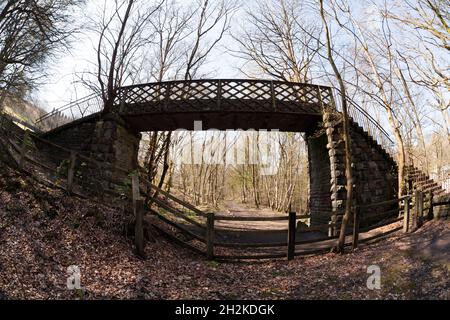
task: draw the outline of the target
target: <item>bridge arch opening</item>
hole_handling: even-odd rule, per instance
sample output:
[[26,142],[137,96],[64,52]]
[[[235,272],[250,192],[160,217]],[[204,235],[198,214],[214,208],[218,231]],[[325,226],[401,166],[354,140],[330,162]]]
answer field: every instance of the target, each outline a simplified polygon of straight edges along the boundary
[[[215,128],[221,130],[233,129],[278,130],[282,132],[303,132],[307,141],[310,184],[309,210],[312,224],[336,220],[342,213],[345,202],[345,180],[340,115],[335,106],[331,88],[315,85],[263,80],[209,79],[205,80],[175,81],[128,86],[120,89],[111,112],[94,114],[56,129],[45,134],[48,138],[90,154],[100,160],[131,171],[136,167],[141,132],[156,131],[172,131],[182,128],[193,131],[196,121],[201,121],[203,130]],[[365,130],[352,120],[351,125],[352,150],[354,159],[357,202],[363,204],[395,199],[395,163],[389,155]]]
[[[205,205],[209,203],[211,207],[204,207],[207,211],[217,209],[225,202],[245,203],[258,208],[269,207],[275,211],[286,212],[290,210],[305,214],[307,210],[309,184],[308,163],[308,154],[303,134],[296,132],[285,132],[261,130],[223,130],[193,131],[182,130],[170,133],[172,143],[166,163],[170,167],[164,181],[171,181],[172,190],[177,189],[186,199],[190,199],[195,205]],[[163,150],[154,151],[152,143],[155,133],[150,133],[141,140],[140,163],[152,165],[150,153],[157,154]],[[161,180],[161,173],[165,164],[159,164],[159,173],[154,180],[155,185]],[[168,133],[159,133],[158,141],[164,141]],[[166,147],[161,143],[160,148]]]

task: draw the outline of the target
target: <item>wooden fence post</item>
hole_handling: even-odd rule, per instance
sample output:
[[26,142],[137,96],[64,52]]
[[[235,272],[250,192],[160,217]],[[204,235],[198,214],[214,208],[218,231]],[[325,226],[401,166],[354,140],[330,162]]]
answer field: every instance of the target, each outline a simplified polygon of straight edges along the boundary
[[131,180],[132,178],[132,195],[133,207],[135,207],[136,203],[136,201],[140,199],[139,179],[139,176],[137,175],[132,175]]
[[430,191],[429,206],[428,214],[427,218],[428,220],[432,220],[434,218],[433,205],[433,198],[434,196],[432,191]]
[[209,260],[213,260],[214,258],[214,213],[210,212],[208,214],[207,212],[206,232],[206,240],[207,252],[206,252],[208,261]]
[[25,130],[24,133],[23,139],[20,152],[19,164],[19,168],[22,169],[24,168],[25,159],[28,143],[29,138],[28,140],[29,135],[28,130]]
[[144,207],[144,201],[141,199],[140,194],[139,183],[139,179],[138,175],[132,175],[132,204],[134,213],[135,221],[135,242],[136,254],[142,258],[145,258],[144,251],[143,223]]
[[295,252],[296,231],[296,212],[289,212],[288,234],[288,235],[287,260],[291,260],[294,258]]
[[412,212],[410,220],[410,225],[409,232],[413,232],[418,228],[419,224],[419,219],[420,211],[423,207],[421,204],[421,192],[417,190],[414,195],[414,209]]
[[358,246],[359,231],[360,217],[360,208],[357,206],[355,206],[354,209],[354,213],[353,230],[352,249],[356,249]]
[[420,227],[423,223],[423,209],[424,199],[423,195],[424,195],[422,191],[417,191],[416,197],[417,197],[416,201],[417,205],[416,207],[417,211],[417,227]]
[[136,254],[141,257],[143,258],[144,256],[144,243],[143,222],[143,215],[144,205],[143,200],[139,199],[140,200],[136,200],[135,204],[135,242]]
[[404,200],[404,208],[403,227],[403,233],[408,233],[409,229],[410,217],[410,198],[408,195]]
[[73,185],[74,176],[76,159],[76,154],[74,151],[70,151],[70,164],[68,169],[67,184],[67,191],[70,192],[72,191]]

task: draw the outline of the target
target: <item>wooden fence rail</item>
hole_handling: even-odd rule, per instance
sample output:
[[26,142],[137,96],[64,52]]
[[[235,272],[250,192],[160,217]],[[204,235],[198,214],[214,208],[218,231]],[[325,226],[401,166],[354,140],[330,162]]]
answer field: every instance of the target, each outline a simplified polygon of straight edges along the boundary
[[[329,236],[318,239],[310,239],[304,240],[296,239],[297,233],[319,230],[327,233],[329,226],[339,229],[340,223],[325,224],[313,226],[303,229],[296,229],[296,223],[298,219],[310,218],[310,215],[297,215],[293,211],[287,216],[261,217],[241,216],[236,217],[232,216],[215,215],[214,213],[205,213],[206,219],[203,226],[205,231],[200,234],[196,233],[179,223],[173,221],[152,209],[154,213],[179,231],[190,236],[204,245],[204,250],[197,248],[209,259],[225,260],[246,259],[266,259],[287,257],[289,261],[295,256],[323,252],[331,249],[331,245],[325,248],[302,250],[298,251],[295,246],[320,244],[330,240],[336,239],[338,235]],[[380,213],[364,216],[364,208],[375,206],[373,204],[366,206],[355,206],[352,229],[346,232],[346,236],[352,236],[352,241],[345,245],[357,249],[359,242],[367,242],[403,229],[404,232],[412,232],[411,221],[422,214],[424,210],[423,201],[425,197],[417,194],[413,196],[409,195],[389,201],[383,201],[381,205],[392,204],[398,204],[397,209],[393,209]],[[216,220],[249,222],[247,221],[287,221],[287,241],[269,242],[226,242],[217,240],[217,230]],[[236,250],[262,248],[266,248],[265,253],[249,254],[216,253],[215,248],[226,248]],[[400,222],[404,221],[402,225],[376,235],[360,239],[360,234]],[[361,224],[374,218],[380,220],[376,224],[361,228]],[[410,210],[410,202],[415,199],[414,210]],[[272,252],[266,252],[271,248],[279,248]],[[277,230],[264,230],[270,232]],[[282,248],[285,248],[284,254]]]
[[296,213],[294,212],[289,212],[288,233],[287,259],[291,261],[294,257],[295,251],[296,229]]
[[[310,215],[297,215],[293,211],[287,216],[257,217],[238,217],[218,215],[203,212],[194,206],[155,186],[142,179],[146,184],[150,186],[149,190],[157,191],[161,198],[153,198],[154,203],[166,211],[165,215],[151,208],[147,208],[140,195],[140,176],[132,176],[132,190],[133,210],[135,217],[135,245],[137,254],[143,257],[144,251],[143,226],[143,216],[146,211],[153,214],[180,232],[188,235],[206,247],[204,251],[191,244],[184,243],[198,252],[203,252],[208,259],[262,259],[286,257],[290,261],[295,255],[308,254],[325,250],[296,251],[296,245],[317,243],[328,240],[336,239],[338,235],[332,234],[325,238],[306,240],[296,239],[296,233],[304,231],[322,231],[326,232],[331,228],[340,228],[340,222],[312,226],[304,230],[296,228],[296,221],[300,219],[309,219]],[[395,199],[374,204],[355,206],[354,211],[352,230],[347,233],[353,236],[350,244],[353,248],[357,248],[360,239],[360,233],[401,221],[404,221],[400,228],[406,233],[415,231],[425,220],[433,218],[433,208],[442,205],[449,205],[450,201],[438,201],[434,198],[432,193],[425,194],[419,190],[414,194]],[[216,235],[217,230],[216,222],[221,220],[228,221],[287,221],[287,240],[280,242],[254,243],[237,243],[218,241]],[[68,165],[65,180],[66,190],[72,192],[75,185],[77,160],[93,163],[97,167],[101,168],[101,164],[94,160],[68,149],[53,144],[34,135],[25,130],[22,138],[17,138],[18,144],[6,139],[7,143],[13,148],[18,155],[18,165],[23,169],[26,163],[30,163],[51,172],[56,170],[29,157],[30,145],[30,138],[40,141],[67,153]],[[268,248],[285,247],[287,251],[252,255],[245,254],[237,255],[230,255],[216,254],[215,247],[242,249],[249,248]],[[371,215],[363,215],[364,209],[388,204],[398,204],[398,208]],[[379,223],[364,228],[360,227],[362,223],[371,219],[380,219]],[[170,201],[188,211],[190,216],[170,203]],[[197,233],[181,222],[185,222],[196,227]],[[390,230],[384,234],[389,234],[394,231]],[[395,213],[399,213],[396,217],[392,217]]]

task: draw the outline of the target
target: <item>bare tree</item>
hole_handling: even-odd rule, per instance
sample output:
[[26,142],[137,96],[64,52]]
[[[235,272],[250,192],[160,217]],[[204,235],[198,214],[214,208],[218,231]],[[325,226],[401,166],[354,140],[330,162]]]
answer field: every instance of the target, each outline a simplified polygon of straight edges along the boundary
[[[306,11],[304,3],[294,0],[282,0],[278,2],[269,2],[265,0],[259,0],[247,10],[246,26],[241,35],[237,34],[233,37],[240,46],[239,51],[234,51],[234,55],[244,60],[246,64],[255,65],[262,74],[267,75],[278,80],[300,82],[307,82],[311,80],[310,69],[318,49],[318,39],[311,36],[320,30],[318,26],[299,17],[306,16]],[[242,73],[247,74],[247,71],[241,68]]]
[[449,45],[450,37],[450,18],[449,14],[450,10],[450,5],[448,1],[434,0],[418,0],[412,1],[408,0],[400,3],[393,7],[397,10],[385,10],[383,13],[387,19],[393,21],[400,30],[404,30],[408,36],[402,43],[402,49],[397,52],[401,60],[408,77],[409,82],[427,89],[429,94],[433,95],[435,103],[430,103],[428,107],[438,111],[442,116],[441,122],[437,121],[436,116],[429,119],[439,126],[442,125],[446,131],[448,139],[450,139],[450,117],[448,112],[450,104],[447,96],[442,92],[447,92],[450,88],[450,78],[448,64],[448,60],[450,56],[450,49]]
[[7,92],[22,96],[38,82],[42,82],[45,74],[43,66],[49,59],[68,47],[70,37],[77,29],[77,24],[73,22],[72,9],[83,4],[83,0],[61,0],[49,1],[5,0],[0,3],[0,105]]
[[[335,20],[342,29],[347,31],[352,38],[362,54],[362,62],[366,64],[357,63],[351,64],[357,74],[362,77],[369,85],[368,89],[364,89],[363,87],[347,82],[347,84],[352,84],[356,89],[361,91],[366,95],[370,96],[372,100],[382,107],[385,112],[396,141],[397,147],[398,181],[398,190],[399,196],[403,195],[406,191],[405,177],[406,153],[402,134],[400,129],[401,125],[395,114],[396,108],[395,97],[394,66],[395,57],[392,46],[392,35],[387,21],[384,17],[380,33],[376,33],[377,30],[362,27],[361,23],[355,18],[348,3],[344,0],[333,1],[332,9]],[[373,40],[370,44],[368,39]],[[343,22],[344,18],[348,21]]]
[[188,42],[187,38],[191,35],[192,30],[192,26],[195,16],[196,11],[191,8],[180,5],[176,0],[166,1],[159,9],[157,13],[156,18],[151,21],[152,26],[156,34],[154,45],[148,50],[149,59],[145,59],[145,63],[150,63],[150,68],[148,73],[151,78],[150,80],[158,82],[165,80],[180,78],[185,67],[186,63],[185,54],[186,56],[186,46]]
[[[164,80],[182,78],[189,80],[198,75],[200,69],[206,62],[214,48],[220,43],[230,26],[231,18],[236,8],[235,1],[224,0],[213,2],[206,0],[198,0],[195,6],[184,6],[174,1],[168,2],[158,10],[157,18],[152,23],[157,36],[154,45],[149,51],[152,55],[151,74],[156,75],[152,78],[158,82]],[[150,147],[148,151],[148,165],[151,180],[155,179],[157,167],[161,167],[162,171],[159,177],[158,186],[162,186],[168,172],[170,172],[169,154],[174,144],[171,132],[152,132],[150,136]],[[193,176],[198,176],[197,167],[191,166]],[[158,140],[165,143],[157,143]]]
[[104,112],[110,111],[118,94],[118,89],[126,83],[136,79],[136,66],[143,57],[143,53],[146,47],[152,43],[153,37],[150,26],[150,22],[161,5],[163,0],[155,5],[149,5],[139,0],[114,0],[114,2],[106,1],[100,9],[99,15],[91,18],[91,24],[89,27],[89,31],[97,35],[98,39],[96,43],[95,50],[96,54],[95,71],[90,71],[84,74],[80,81],[94,92],[98,92],[102,96]]
[[450,2],[443,0],[416,0],[412,1],[408,0],[404,0],[402,4],[402,9],[401,14],[397,14],[389,12],[387,16],[413,28],[422,30],[428,35],[426,40],[430,45],[442,48],[450,52]]
[[418,135],[419,140],[422,148],[424,163],[424,167],[427,174],[429,170],[426,142],[421,119],[419,114],[419,110],[417,105],[414,99],[407,81],[402,71],[397,64],[395,68],[395,72],[401,81],[404,95],[406,95],[406,99],[410,107],[411,108],[406,108],[409,116],[413,123],[415,129]]
[[328,59],[332,67],[340,88],[343,123],[343,136],[345,152],[345,165],[346,187],[346,195],[345,210],[341,225],[337,248],[337,252],[344,252],[345,236],[347,225],[352,213],[353,189],[353,183],[352,160],[349,129],[349,124],[348,113],[346,88],[340,72],[334,60],[331,46],[331,38],[325,11],[324,9],[323,0],[320,0],[320,11],[325,32]]
[[[184,80],[192,79],[197,73],[199,68],[205,61],[210,53],[223,38],[226,32],[229,30],[231,18],[237,7],[235,1],[231,0],[222,0],[214,2],[210,2],[210,0],[197,0],[197,7],[196,27],[193,31],[194,36],[188,51],[187,50],[187,55]],[[208,36],[215,33],[215,37],[208,42]]]

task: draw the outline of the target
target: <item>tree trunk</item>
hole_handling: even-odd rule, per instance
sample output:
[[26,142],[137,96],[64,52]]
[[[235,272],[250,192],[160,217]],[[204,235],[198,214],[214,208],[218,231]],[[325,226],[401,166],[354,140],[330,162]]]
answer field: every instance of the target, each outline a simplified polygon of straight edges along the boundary
[[351,212],[353,196],[353,177],[352,170],[351,151],[349,131],[349,122],[347,108],[347,102],[346,89],[340,73],[334,61],[332,54],[330,35],[323,6],[323,0],[320,0],[320,11],[326,34],[326,43],[328,59],[332,67],[340,87],[342,105],[343,127],[343,137],[345,148],[345,166],[346,186],[347,196],[346,194],[345,210],[341,225],[337,248],[337,252],[343,253],[345,242],[345,231],[349,220],[351,216]]

